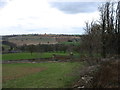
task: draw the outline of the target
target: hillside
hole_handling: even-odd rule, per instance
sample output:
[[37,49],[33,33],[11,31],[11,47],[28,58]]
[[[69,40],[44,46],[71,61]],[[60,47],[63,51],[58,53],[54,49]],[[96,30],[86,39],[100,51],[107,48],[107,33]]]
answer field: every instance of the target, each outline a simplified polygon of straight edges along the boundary
[[75,41],[76,41],[76,42],[80,40],[80,36],[66,35],[54,35],[45,34],[41,35],[17,35],[16,37],[16,35],[12,37],[7,37],[6,41],[7,40],[9,42],[16,44],[18,46],[24,45],[24,44],[28,45],[33,44],[33,45],[42,44],[57,44],[58,43],[70,41],[70,42]]

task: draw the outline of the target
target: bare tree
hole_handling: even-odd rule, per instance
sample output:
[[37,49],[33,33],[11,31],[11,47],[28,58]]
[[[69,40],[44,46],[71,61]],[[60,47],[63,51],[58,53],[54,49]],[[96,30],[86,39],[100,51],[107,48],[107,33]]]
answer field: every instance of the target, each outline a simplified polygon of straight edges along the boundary
[[[84,30],[85,30],[85,35],[83,35],[82,40],[82,44],[81,48],[90,53],[89,54],[91,57],[93,53],[97,53],[101,52],[101,56],[104,58],[106,58],[106,56],[111,56],[116,54],[116,50],[118,55],[119,53],[120,55],[120,2],[119,0],[117,7],[116,12],[115,14],[114,2],[107,2],[103,4],[103,5],[99,7],[100,17],[99,23],[94,21],[90,22],[92,23],[85,22],[86,26]],[[115,16],[116,13],[116,18]]]
[[97,52],[98,54],[100,47],[100,32],[101,34],[100,29],[100,25],[99,25],[94,21],[93,21],[90,23],[86,22],[86,27],[84,28],[85,32],[85,34],[82,38],[82,47],[85,51],[89,53],[90,58],[91,57]]
[[100,16],[101,16],[100,20],[101,18],[101,23],[102,29],[101,27],[102,31],[101,35],[101,39],[102,45],[101,43],[102,50],[101,54],[105,59],[106,55],[106,46],[105,48],[106,41],[105,37],[106,29],[105,30],[106,26],[106,22],[105,24],[106,18],[105,19],[106,15],[106,12],[105,7],[107,6],[103,5],[99,8],[99,10],[101,14]]
[[106,57],[106,53],[110,53],[113,52],[113,49],[112,49],[114,45],[114,10],[113,6],[114,8],[114,3],[112,2],[113,3],[109,2],[106,2],[106,3],[102,5],[99,9],[100,13],[101,13],[100,17],[102,18],[100,18],[101,22],[100,20],[101,24],[101,31],[102,29],[101,39],[102,45],[101,43],[102,49],[101,55],[105,58]]
[[116,41],[117,50],[117,54],[120,55],[120,1],[119,1],[117,6],[116,13],[116,23],[115,27],[116,25],[115,29],[117,42]]

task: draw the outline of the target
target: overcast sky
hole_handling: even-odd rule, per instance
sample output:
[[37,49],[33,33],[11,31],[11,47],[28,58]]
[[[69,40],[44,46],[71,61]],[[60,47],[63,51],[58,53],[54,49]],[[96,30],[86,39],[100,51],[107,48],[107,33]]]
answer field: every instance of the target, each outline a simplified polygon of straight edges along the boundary
[[61,0],[63,1],[57,0],[0,0],[0,35],[20,34],[45,34],[43,33],[52,34],[83,34],[84,32],[83,28],[85,25],[85,21],[90,21],[95,20],[99,18],[98,5],[101,3],[99,2],[81,2],[81,0]]

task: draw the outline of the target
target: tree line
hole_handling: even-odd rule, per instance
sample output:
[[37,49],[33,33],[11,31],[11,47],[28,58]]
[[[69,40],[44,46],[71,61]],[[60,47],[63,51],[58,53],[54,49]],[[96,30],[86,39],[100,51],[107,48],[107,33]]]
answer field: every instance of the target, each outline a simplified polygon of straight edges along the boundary
[[65,52],[63,53],[70,52],[78,52],[78,47],[74,46],[76,45],[72,45],[58,44],[45,44],[31,45],[26,45],[25,43],[25,45],[17,47],[17,48],[23,52],[31,52],[31,54],[34,52],[40,52],[38,53],[47,52]]

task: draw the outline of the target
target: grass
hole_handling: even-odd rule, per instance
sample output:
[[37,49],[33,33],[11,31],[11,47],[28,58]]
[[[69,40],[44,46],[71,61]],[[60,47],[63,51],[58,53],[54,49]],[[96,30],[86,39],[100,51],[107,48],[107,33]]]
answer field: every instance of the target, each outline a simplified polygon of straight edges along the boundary
[[[24,59],[28,59],[41,58],[48,58],[53,57],[51,56],[55,53],[32,53],[32,56],[31,53],[10,53],[8,54],[3,54],[2,56],[2,60],[13,60]],[[55,54],[64,55],[68,55],[65,53],[57,53]]]
[[[62,63],[64,62],[61,63],[38,63],[34,64],[30,63],[22,64],[24,63],[20,64],[3,64],[3,81],[4,81],[2,85],[3,85],[3,88],[62,88],[71,86],[75,80],[76,80],[80,77],[77,75],[72,73],[74,72],[77,73],[75,72],[76,68],[84,66],[83,65],[83,63],[81,63],[73,62],[74,63],[66,62]],[[43,70],[39,71],[40,70],[36,71],[35,72],[35,68],[39,68],[39,69],[43,68]],[[31,68],[31,70],[28,70],[26,73],[26,69],[29,69]],[[30,71],[34,70],[33,71],[33,72]],[[24,67],[25,69],[23,69]],[[7,78],[9,79],[6,79]]]
[[15,53],[3,54],[2,56],[2,60],[15,60],[24,59],[28,59],[41,58],[48,58],[52,57],[53,54],[62,55],[70,55],[68,53],[58,52],[53,53],[55,52],[49,52],[47,53],[32,53],[32,56],[31,53]]
[[61,42],[60,44],[68,45],[72,45],[79,46],[81,44],[78,42]]

